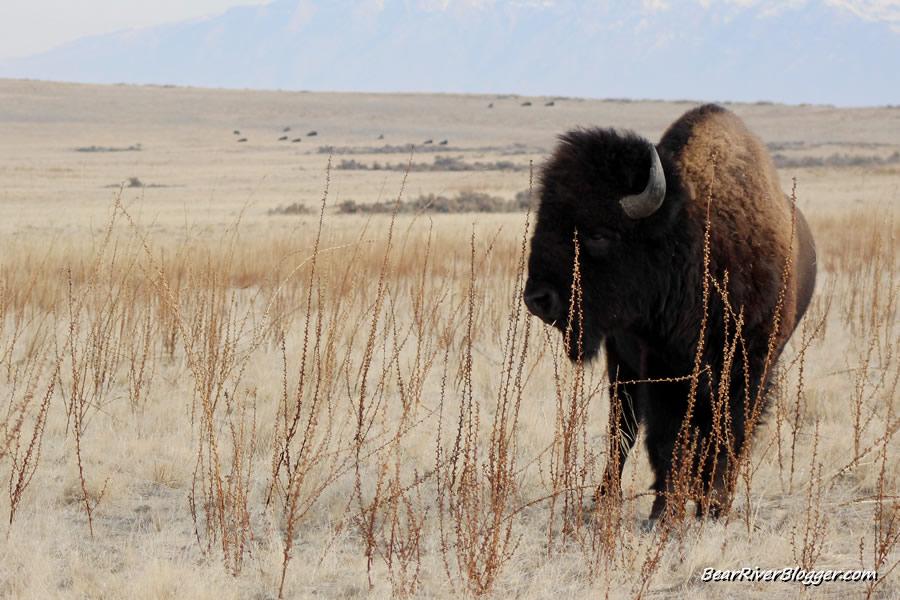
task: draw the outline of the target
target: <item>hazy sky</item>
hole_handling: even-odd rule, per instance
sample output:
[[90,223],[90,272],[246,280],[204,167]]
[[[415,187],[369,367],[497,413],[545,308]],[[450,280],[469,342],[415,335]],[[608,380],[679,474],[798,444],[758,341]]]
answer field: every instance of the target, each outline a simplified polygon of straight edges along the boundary
[[61,44],[84,36],[150,26],[215,15],[225,12],[230,6],[264,4],[272,0],[124,0],[0,0],[0,59],[30,55],[50,49]]
[[[32,55],[85,36],[202,18],[224,13],[231,6],[269,4],[272,0],[122,0],[0,0],[0,59]],[[900,32],[900,0],[813,0],[846,7],[865,19],[892,22],[896,31]],[[717,2],[747,6],[768,2],[775,9],[807,0],[605,0],[615,2],[641,2],[646,10],[662,10],[680,2],[695,2],[706,7]],[[438,9],[453,3],[463,3],[475,6],[500,2],[528,3],[537,1],[552,4],[553,0],[413,0]],[[356,0],[377,7],[387,0]],[[601,2],[604,0],[585,0],[585,2]],[[330,2],[341,0],[324,0]]]

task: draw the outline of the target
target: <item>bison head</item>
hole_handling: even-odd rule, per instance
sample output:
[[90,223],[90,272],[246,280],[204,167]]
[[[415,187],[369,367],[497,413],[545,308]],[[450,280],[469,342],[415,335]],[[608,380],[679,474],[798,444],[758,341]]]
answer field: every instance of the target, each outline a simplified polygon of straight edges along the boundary
[[[595,357],[605,337],[617,330],[639,327],[659,309],[673,254],[669,239],[675,216],[683,202],[680,180],[671,167],[664,169],[667,161],[650,142],[632,133],[603,129],[579,129],[566,134],[541,172],[537,221],[531,243],[528,278],[523,298],[529,311],[564,333],[571,327],[567,352],[571,359]],[[580,277],[580,307],[572,302],[576,242]]]

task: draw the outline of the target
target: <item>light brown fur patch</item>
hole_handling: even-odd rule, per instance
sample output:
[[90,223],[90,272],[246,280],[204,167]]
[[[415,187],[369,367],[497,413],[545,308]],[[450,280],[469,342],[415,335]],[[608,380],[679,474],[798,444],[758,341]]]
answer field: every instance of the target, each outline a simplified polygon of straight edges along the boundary
[[[758,308],[758,314],[744,314],[748,328],[762,326],[774,321],[775,308],[768,299],[776,298],[783,285],[784,257],[793,256],[792,264],[797,265],[797,245],[792,234],[792,210],[779,183],[773,163],[760,139],[748,130],[742,121],[730,111],[704,113],[693,125],[689,138],[677,162],[684,180],[692,183],[690,199],[684,206],[689,215],[688,222],[704,223],[708,199],[710,204],[710,271],[718,277],[724,276],[725,266],[719,267],[716,248],[728,248],[729,256],[721,259],[739,272],[729,271],[729,288],[748,286],[747,304]],[[797,320],[797,305],[796,278],[790,270],[785,288],[776,348],[780,349],[792,332]]]

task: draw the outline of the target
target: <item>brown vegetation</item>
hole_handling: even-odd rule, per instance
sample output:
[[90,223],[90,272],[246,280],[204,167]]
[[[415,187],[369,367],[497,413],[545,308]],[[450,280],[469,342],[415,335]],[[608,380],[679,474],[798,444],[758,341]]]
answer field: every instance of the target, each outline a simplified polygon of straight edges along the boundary
[[[436,229],[426,220],[397,217],[403,198],[394,203],[394,216],[361,221],[359,231],[334,236],[327,227],[327,186],[314,229],[304,240],[241,238],[240,217],[215,240],[159,244],[118,200],[97,248],[80,252],[6,242],[0,293],[0,367],[4,392],[0,454],[10,491],[4,504],[11,549],[19,543],[48,489],[39,474],[57,460],[73,480],[65,501],[81,508],[88,547],[116,535],[123,493],[175,494],[173,523],[188,517],[201,560],[278,597],[348,593],[327,583],[337,573],[396,596],[443,593],[541,596],[556,585],[638,598],[654,590],[694,590],[702,567],[877,568],[878,583],[837,585],[873,596],[897,589],[890,576],[898,563],[900,499],[898,492],[898,305],[897,224],[861,211],[815,221],[824,282],[791,350],[781,362],[774,406],[757,450],[742,457],[738,497],[719,523],[690,522],[646,531],[645,466],[636,458],[625,474],[623,502],[590,503],[609,445],[620,432],[602,432],[601,410],[622,410],[617,397],[607,398],[603,372],[563,360],[556,336],[525,315],[520,301],[528,226],[525,214],[514,232]],[[150,434],[148,421],[166,414],[185,436],[176,454],[189,459],[172,473],[138,467],[147,454],[110,468],[101,457]],[[18,595],[32,580],[5,567],[0,576],[5,593]],[[52,517],[77,532],[76,512]],[[699,590],[704,595],[742,588],[722,587]],[[782,545],[773,558],[763,548]],[[4,565],[18,561],[7,549]],[[316,577],[301,574],[316,563]]]

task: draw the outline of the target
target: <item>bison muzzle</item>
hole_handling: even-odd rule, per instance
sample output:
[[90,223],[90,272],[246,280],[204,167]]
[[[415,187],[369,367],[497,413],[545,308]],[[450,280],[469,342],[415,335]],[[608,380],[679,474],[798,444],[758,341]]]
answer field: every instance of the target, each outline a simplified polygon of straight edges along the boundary
[[609,459],[599,493],[618,493],[623,464],[634,443],[639,424],[643,424],[656,495],[650,519],[664,516],[674,497],[697,500],[697,515],[716,514],[731,498],[738,461],[768,400],[774,364],[810,301],[815,281],[815,247],[806,221],[781,189],[774,165],[760,140],[732,113],[717,105],[704,105],[687,112],[670,126],[656,146],[630,131],[597,128],[572,130],[564,135],[541,172],[536,226],[531,241],[524,301],[530,312],[563,332],[569,359],[590,361],[604,348],[614,406],[610,411]]

